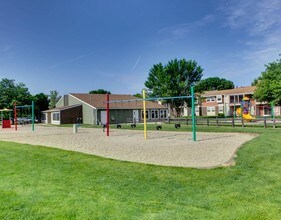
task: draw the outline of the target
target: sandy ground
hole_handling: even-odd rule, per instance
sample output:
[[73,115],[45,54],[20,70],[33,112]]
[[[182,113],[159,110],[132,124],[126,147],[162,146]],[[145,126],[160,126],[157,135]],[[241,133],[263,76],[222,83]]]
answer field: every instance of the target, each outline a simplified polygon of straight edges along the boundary
[[245,142],[253,139],[257,135],[241,133],[207,133],[197,132],[197,142],[192,141],[192,132],[175,132],[153,131],[148,131],[148,139],[144,140],[142,131],[116,129],[111,131],[108,138],[101,129],[83,128],[78,128],[78,133],[73,133],[73,128],[49,127],[41,125],[37,125],[33,133],[30,126],[19,127],[18,132],[11,129],[0,129],[0,140],[5,141],[10,141],[35,145],[39,145],[86,153],[119,160],[159,165],[183,167],[208,168],[223,166],[233,165],[233,158],[238,148]]

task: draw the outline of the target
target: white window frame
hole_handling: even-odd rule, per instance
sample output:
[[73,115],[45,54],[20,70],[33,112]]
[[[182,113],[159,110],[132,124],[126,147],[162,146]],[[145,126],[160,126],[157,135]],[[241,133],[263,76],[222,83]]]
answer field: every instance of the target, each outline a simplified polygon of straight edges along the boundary
[[55,124],[59,125],[60,123],[60,112],[52,112],[51,115],[51,124]]
[[153,109],[149,111],[151,112],[150,113],[151,119],[158,119],[159,117],[158,109]]
[[222,103],[222,95],[217,95],[217,101],[218,103]]
[[163,119],[167,118],[167,110],[166,109],[162,109],[161,108],[160,113],[159,115],[161,119]]
[[206,98],[206,102],[215,102],[216,101],[216,97],[214,96],[210,97],[208,97]]
[[216,112],[215,111],[215,107],[207,107],[207,112],[212,113]]
[[[146,110],[146,117],[148,120],[149,116],[149,112],[150,111]],[[144,113],[142,109],[141,112],[141,118],[144,119]]]
[[60,113],[59,112],[55,112],[53,113],[52,114],[52,120],[55,121],[60,121]]

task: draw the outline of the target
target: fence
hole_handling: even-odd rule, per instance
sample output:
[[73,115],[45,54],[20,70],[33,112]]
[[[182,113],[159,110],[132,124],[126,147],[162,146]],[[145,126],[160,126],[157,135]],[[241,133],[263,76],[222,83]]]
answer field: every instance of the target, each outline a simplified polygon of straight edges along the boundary
[[[274,128],[281,127],[281,118],[277,118],[273,119],[268,117],[258,118],[254,120],[250,121],[246,120],[242,118],[207,118],[197,117],[196,120],[196,124],[200,126],[200,125],[205,126],[219,126],[246,127],[263,127],[265,128],[270,127]],[[192,119],[188,118],[171,118],[167,120],[167,123],[177,123],[189,125],[192,123]]]
[[[197,117],[196,120],[196,125],[201,126],[218,126],[216,127],[222,126],[243,127],[262,127],[266,128],[268,127],[277,128],[281,128],[281,118],[275,118],[273,119],[269,117],[261,117],[254,119],[256,120],[250,121],[246,120],[240,117],[233,118],[221,118],[201,117]],[[147,118],[147,123],[160,123],[192,125],[192,119],[190,118],[169,118],[167,119],[152,119],[148,120]],[[132,118],[127,118],[126,121],[128,123],[134,123]],[[138,123],[143,123],[143,120],[139,118]]]

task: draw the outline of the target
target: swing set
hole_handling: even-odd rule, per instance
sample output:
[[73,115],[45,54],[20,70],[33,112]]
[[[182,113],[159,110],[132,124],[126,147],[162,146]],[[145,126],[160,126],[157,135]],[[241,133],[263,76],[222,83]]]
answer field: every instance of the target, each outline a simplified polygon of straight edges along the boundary
[[144,122],[144,139],[147,139],[147,122],[146,118],[147,118],[145,114],[146,114],[146,101],[166,100],[172,99],[176,99],[191,98],[192,104],[192,127],[193,141],[196,141],[196,128],[195,109],[195,101],[194,88],[192,85],[191,90],[191,95],[189,96],[182,96],[168,97],[150,98],[146,98],[146,92],[144,89],[142,92],[143,98],[139,99],[121,100],[115,100],[110,101],[109,98],[109,94],[107,94],[106,99],[106,122],[105,126],[106,130],[106,136],[109,136],[109,121],[110,123],[109,116],[109,104],[112,103],[118,103],[138,101],[143,101],[143,106],[144,118],[143,116]]
[[[15,101],[14,103],[14,120],[15,128],[16,132],[18,128],[18,123],[23,124],[30,121],[30,119],[24,118],[23,115],[23,111],[26,110],[30,110],[31,108],[31,115],[32,131],[36,130],[35,129],[34,122],[35,122],[34,111],[34,102],[33,100],[31,105],[27,105],[17,106]],[[22,112],[21,113],[22,119],[18,118],[18,110]]]

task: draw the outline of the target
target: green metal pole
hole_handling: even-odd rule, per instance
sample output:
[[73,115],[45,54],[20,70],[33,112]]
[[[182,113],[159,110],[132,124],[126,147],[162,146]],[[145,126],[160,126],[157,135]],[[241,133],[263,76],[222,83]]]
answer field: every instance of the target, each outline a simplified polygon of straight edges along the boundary
[[191,93],[192,105],[192,129],[193,137],[193,141],[196,141],[196,126],[195,111],[195,102],[194,97],[195,99],[194,94],[194,88],[192,85],[191,89]]
[[274,115],[274,104],[275,103],[271,102],[271,111],[273,121],[275,116]]
[[32,101],[32,131],[34,131],[34,101]]

